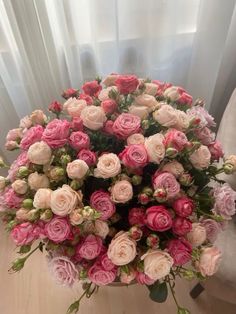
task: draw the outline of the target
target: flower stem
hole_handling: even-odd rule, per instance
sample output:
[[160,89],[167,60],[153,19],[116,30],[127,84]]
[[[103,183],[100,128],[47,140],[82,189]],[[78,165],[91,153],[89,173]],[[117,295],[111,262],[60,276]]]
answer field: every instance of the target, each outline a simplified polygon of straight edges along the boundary
[[176,298],[174,289],[173,288],[171,284],[169,276],[167,276],[167,281],[172,295],[176,305],[179,310],[180,307]]

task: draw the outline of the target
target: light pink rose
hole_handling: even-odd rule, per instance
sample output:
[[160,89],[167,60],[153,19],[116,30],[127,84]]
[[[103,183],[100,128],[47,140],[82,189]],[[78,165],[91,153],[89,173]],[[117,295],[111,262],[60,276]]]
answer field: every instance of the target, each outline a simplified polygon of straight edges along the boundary
[[122,94],[127,94],[131,93],[135,91],[139,84],[139,82],[136,76],[134,75],[119,75],[115,82],[115,84],[118,88],[119,92]]
[[118,233],[117,233],[109,245],[108,249],[107,254],[110,259],[115,265],[120,266],[125,265],[133,261],[136,256],[137,252],[136,251],[136,241],[129,237],[129,236],[128,232],[124,232],[122,231]]
[[6,188],[3,194],[4,200],[4,204],[7,208],[11,209],[15,209],[19,208],[23,200],[23,196],[19,195],[18,196],[12,188]]
[[97,158],[96,153],[87,149],[83,149],[78,153],[77,158],[86,162],[86,163],[89,167],[95,165],[97,160]]
[[198,149],[193,152],[189,157],[189,159],[193,166],[197,169],[201,170],[208,167],[210,165],[211,155],[209,150],[207,146],[201,145]]
[[29,222],[25,222],[20,224],[19,224],[14,227],[11,232],[11,236],[13,240],[17,246],[28,245],[32,243],[33,241],[37,239],[37,234],[34,233],[35,226]]
[[155,280],[150,278],[149,276],[142,272],[137,272],[136,274],[136,278],[135,278],[139,284],[144,285],[151,285],[155,283]]
[[205,247],[207,248],[203,248],[201,253],[200,258],[198,262],[196,262],[196,268],[200,271],[203,276],[210,276],[214,275],[217,271],[221,261],[221,253],[219,249],[215,247]]
[[101,91],[102,87],[98,82],[97,80],[93,80],[95,81],[90,81],[85,83],[82,87],[83,90],[85,94],[91,96],[95,96]]
[[177,181],[174,175],[170,173],[166,172],[160,172],[157,170],[153,177],[153,186],[155,190],[158,189],[163,189],[165,190],[167,194],[167,198],[169,198],[169,199],[174,197],[179,193],[180,189],[180,185]]
[[193,106],[192,108],[187,110],[187,114],[189,117],[189,119],[197,119],[200,121],[199,124],[201,127],[205,127],[205,126],[209,127],[213,127],[217,124],[214,122],[214,118],[201,106]]
[[141,120],[139,117],[129,113],[123,113],[118,116],[113,125],[113,132],[118,138],[125,139],[129,137],[131,135],[139,132],[141,125]]
[[236,192],[226,183],[221,186],[214,187],[213,194],[215,201],[214,205],[213,210],[214,213],[220,215],[225,219],[230,220],[232,215],[233,216],[236,212],[235,204],[236,198]]
[[46,121],[47,117],[46,116],[42,110],[36,110],[32,112],[30,116],[30,119],[33,124],[34,125],[38,125],[36,124],[43,125],[44,125]]
[[120,161],[116,154],[112,153],[105,153],[99,157],[98,160],[97,167],[94,171],[94,172],[95,177],[100,177],[104,179],[110,178],[114,177],[119,174],[121,170],[121,166]]
[[184,239],[172,239],[168,241],[167,245],[167,249],[174,261],[174,266],[181,266],[187,263],[191,260],[192,256],[191,257],[192,251],[192,247],[190,243]]
[[119,157],[122,162],[125,166],[126,167],[135,169],[136,168],[140,169],[141,168],[145,167],[148,163],[148,157],[147,152],[144,145],[140,144],[136,144],[134,145],[126,146],[124,150],[119,154]]
[[51,196],[52,190],[45,188],[41,188],[39,189],[38,189],[34,196],[34,199],[33,204],[35,208],[40,209],[45,209],[50,208],[51,204]]
[[82,243],[79,243],[79,244],[76,249],[76,255],[87,260],[92,260],[96,258],[100,253],[102,248],[102,241],[100,237],[90,234],[84,239]]
[[116,276],[116,272],[115,268],[114,270],[107,271],[109,270],[104,270],[104,268],[99,264],[95,263],[89,270],[88,273],[88,278],[95,284],[99,286],[102,286],[107,285],[111,283],[115,280]]
[[102,128],[107,119],[104,111],[102,108],[97,106],[91,105],[92,106],[88,106],[82,110],[81,114],[81,118],[83,122],[83,125],[92,130],[97,130]]
[[3,190],[5,188],[6,184],[6,178],[2,176],[0,176],[0,190]]
[[41,125],[37,125],[27,130],[27,131],[24,135],[21,141],[20,146],[23,150],[27,150],[30,146],[36,142],[37,142],[41,140],[44,129]]
[[201,128],[197,128],[195,131],[195,133],[198,138],[203,145],[208,145],[212,143],[215,139],[215,133],[210,130],[209,128],[205,127]]
[[20,120],[20,122],[19,127],[25,129],[27,129],[31,127],[32,126],[32,122],[29,116],[28,115],[24,117]]
[[48,188],[50,184],[48,177],[44,174],[40,174],[37,172],[33,172],[35,173],[31,173],[28,177],[28,183],[31,189],[34,190],[38,190],[40,188]]
[[116,210],[115,204],[112,201],[109,193],[102,190],[98,190],[94,192],[93,192],[90,197],[90,206],[95,209],[101,214],[100,219],[105,220],[109,219],[115,212]]
[[16,213],[16,219],[20,221],[28,220],[28,216],[29,210],[22,208],[21,208],[17,210]]
[[195,247],[202,245],[206,240],[207,235],[206,230],[206,228],[200,223],[194,223],[193,222],[191,231],[188,232],[186,236],[189,242]]
[[157,163],[158,164],[164,159],[165,153],[165,147],[163,141],[164,141],[164,137],[162,134],[158,133],[157,133],[145,139],[145,145],[148,155],[150,163],[151,162]]
[[146,211],[146,217],[145,222],[146,220],[146,225],[152,230],[162,232],[168,230],[172,227],[172,218],[169,212],[165,206],[160,205],[158,206],[153,206],[149,207]]
[[19,146],[17,142],[15,141],[7,141],[5,144],[5,149],[11,151],[17,149]]
[[131,135],[127,138],[127,145],[133,145],[144,144],[145,140],[144,136],[140,133],[136,133]]
[[55,217],[45,225],[45,233],[48,238],[52,241],[56,243],[60,243],[64,241],[69,238],[71,234],[71,230],[70,225],[67,219],[58,217]]
[[148,112],[150,112],[154,109],[158,107],[158,103],[155,97],[151,95],[146,94],[142,94],[136,97],[135,96],[134,102],[135,106],[143,106],[147,108],[148,110]]
[[67,120],[63,120],[55,119],[50,122],[47,125],[43,133],[42,140],[48,144],[51,148],[57,148],[62,147],[68,142],[70,124]]
[[182,165],[182,164],[175,160],[171,161],[167,163],[162,167],[162,171],[171,173],[172,174],[177,178],[182,174],[184,173],[184,169]]
[[72,287],[76,281],[78,277],[78,270],[77,270],[75,265],[74,264],[68,257],[64,256],[53,257],[49,262],[49,268],[53,276],[58,284],[64,286]]
[[210,150],[212,160],[220,161],[218,160],[224,156],[224,154],[221,143],[217,140],[213,142],[209,145],[208,146],[209,152]]
[[46,142],[42,141],[41,142],[37,142],[31,145],[27,153],[27,156],[30,162],[31,162],[38,165],[44,165],[49,163],[51,159],[52,153],[51,149]]
[[[102,102],[108,100],[114,100],[110,98],[109,95],[112,89],[115,92],[119,91],[118,90],[116,86],[111,86],[103,89],[102,89],[98,95],[98,99]],[[107,111],[103,108],[105,112]]]
[[145,83],[145,88],[144,93],[154,96],[157,94],[158,88],[157,84],[151,83]]
[[106,114],[111,114],[115,112],[117,108],[117,103],[112,99],[105,99],[107,100],[103,100],[101,104],[101,106]]
[[175,129],[169,129],[165,135],[164,142],[163,142],[167,149],[168,147],[173,148],[177,150],[179,152],[183,150],[187,144],[188,142],[188,140],[185,134],[182,132]]
[[22,166],[28,166],[29,164],[29,160],[27,154],[27,152],[22,152],[12,164],[8,172],[8,177],[7,177],[10,181],[14,181],[16,178],[18,171],[18,169]]
[[212,243],[214,243],[216,241],[218,234],[222,231],[222,227],[221,227],[220,223],[216,222],[215,220],[211,219],[207,218],[209,219],[203,219],[201,220],[201,224],[206,230],[206,238]]
[[129,212],[128,219],[131,226],[133,225],[137,225],[141,227],[145,225],[145,210],[142,208],[135,208],[137,207],[130,209]]
[[89,136],[86,133],[79,131],[75,132],[72,132],[69,138],[69,142],[72,148],[73,148],[78,151],[82,149],[86,149],[89,148],[90,144],[90,140]]
[[69,215],[70,223],[75,226],[78,225],[82,224],[84,220],[84,219],[82,215],[82,209],[78,208],[73,210],[72,210],[70,214]]
[[176,86],[172,86],[168,88],[164,91],[163,95],[166,97],[170,98],[172,102],[173,101],[177,101],[178,100],[180,96],[180,92],[178,87]]
[[28,189],[28,185],[26,181],[18,179],[19,180],[17,180],[12,183],[12,187],[14,191],[18,194],[24,194],[26,193]]
[[140,118],[141,119],[147,119],[149,114],[149,110],[148,107],[144,106],[143,106],[132,104],[129,108],[129,114],[131,114]]
[[120,276],[120,281],[123,283],[128,285],[129,284],[136,279],[137,272],[133,269],[129,267],[129,272],[127,273],[123,271],[121,271]]
[[76,117],[80,117],[82,111],[87,105],[86,101],[82,99],[78,99],[74,97],[73,98],[69,98],[63,105],[63,109],[72,117],[74,118]]
[[165,127],[173,127],[177,124],[178,120],[178,114],[176,110],[172,106],[168,105],[162,105],[159,109],[153,112],[153,116],[154,120],[158,122],[161,125]]
[[75,191],[67,185],[63,185],[62,187],[57,189],[57,190],[52,191],[50,201],[50,207],[53,213],[59,216],[63,217],[69,214],[74,209],[75,209],[78,203],[78,195],[76,191]]
[[77,159],[67,164],[67,166],[66,170],[69,178],[74,179],[83,179],[87,173],[89,169],[89,168],[87,164],[84,160]]
[[106,86],[108,87],[109,86],[114,86],[115,84],[115,82],[119,75],[117,74],[113,74],[113,73],[111,74],[104,78],[104,79],[102,83]]
[[176,110],[177,118],[177,122],[173,127],[178,130],[182,131],[186,131],[184,130],[188,129],[189,125],[190,125],[190,121],[188,116],[185,112],[180,110]]
[[193,203],[192,199],[184,196],[179,198],[173,202],[172,206],[178,216],[183,217],[187,217],[191,215],[193,211],[194,207],[194,203]]
[[99,219],[96,219],[94,223],[94,231],[95,235],[96,235],[102,238],[103,239],[105,239],[107,236],[109,232],[109,227],[107,222]]
[[173,233],[179,236],[183,236],[190,232],[192,228],[192,224],[191,221],[185,218],[181,217],[176,217],[173,221],[172,229]]
[[21,128],[15,128],[17,129],[12,129],[8,132],[6,137],[6,141],[17,141],[21,139],[23,135],[22,130]]
[[133,195],[133,190],[132,186],[130,182],[126,180],[122,180],[120,181],[116,181],[116,183],[112,186],[111,191],[111,199],[116,203],[125,203],[132,199]]

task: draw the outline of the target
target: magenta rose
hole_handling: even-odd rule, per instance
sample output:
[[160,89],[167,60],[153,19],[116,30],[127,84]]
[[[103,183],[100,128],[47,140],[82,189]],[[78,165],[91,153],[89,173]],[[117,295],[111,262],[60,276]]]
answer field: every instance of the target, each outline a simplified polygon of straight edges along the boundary
[[105,100],[101,102],[101,106],[106,114],[111,114],[115,112],[117,108],[117,103],[112,99],[109,99]]
[[218,234],[222,231],[222,227],[221,224],[212,219],[201,219],[200,221],[202,226],[206,229],[206,235],[208,240],[212,243],[214,243],[216,241]]
[[106,252],[104,255],[103,253],[103,255],[99,257],[99,261],[104,270],[109,271],[114,270],[115,266],[116,267],[109,258]]
[[33,144],[36,142],[40,141],[42,137],[44,130],[44,129],[41,125],[37,125],[33,127],[27,130],[27,131],[24,135],[21,141],[20,146],[21,149],[26,150]]
[[172,229],[173,233],[179,236],[183,236],[187,234],[187,233],[191,231],[192,227],[192,223],[188,219],[181,217],[176,217],[173,221]]
[[101,92],[102,86],[97,82],[99,81],[93,80],[95,81],[86,82],[82,87],[83,90],[85,94],[91,96],[95,96],[97,95],[100,90]]
[[75,132],[72,132],[69,138],[69,142],[72,148],[73,148],[78,151],[82,149],[86,149],[89,148],[90,144],[90,140],[89,136],[86,133],[79,131]]
[[136,116],[132,114],[126,113],[121,113],[114,122],[113,127],[113,132],[118,138],[125,139],[131,135],[139,132],[141,125],[141,121],[140,117]]
[[110,135],[113,135],[113,126],[114,122],[111,120],[107,120],[104,125],[103,129],[102,130],[106,133]]
[[118,89],[121,94],[127,94],[131,93],[135,91],[139,84],[138,78],[134,75],[119,75],[115,82],[115,86],[116,85]]
[[193,211],[194,205],[193,201],[190,198],[186,197],[181,197],[173,202],[172,206],[178,216],[183,217],[187,217],[191,215]]
[[157,170],[153,177],[153,186],[155,190],[158,189],[164,189],[167,194],[167,198],[169,199],[174,197],[179,193],[180,189],[180,185],[177,181],[174,175],[168,172],[161,172]]
[[48,144],[51,148],[58,148],[63,146],[67,143],[69,134],[70,123],[66,120],[63,120],[55,119],[48,123],[43,133],[42,140]]
[[175,129],[170,129],[165,135],[164,141],[164,145],[168,148],[170,147],[175,149],[179,152],[183,150],[188,142],[188,140],[185,134],[182,132]]
[[96,153],[87,149],[81,149],[77,156],[77,158],[86,162],[88,166],[92,166],[96,164],[97,158]]
[[136,208],[136,207],[129,210],[129,213],[128,218],[130,226],[137,225],[141,227],[145,225],[145,210],[142,208]]
[[24,197],[17,194],[15,192],[12,188],[9,188],[5,190],[4,195],[4,205],[8,208],[12,209],[16,209],[20,207],[22,202],[23,202]]
[[82,131],[83,129],[83,122],[81,118],[79,117],[73,117],[73,118],[70,124],[70,128],[75,131]]
[[100,219],[102,220],[106,220],[108,219],[115,213],[116,209],[115,205],[112,201],[109,193],[102,190],[98,190],[98,191],[93,192],[90,198],[90,206],[98,211],[101,215]]
[[215,203],[213,208],[213,212],[217,214],[222,216],[225,220],[230,220],[233,215],[235,214],[236,210],[235,206],[236,196],[236,192],[226,183],[213,189],[213,195],[215,199]]
[[49,105],[48,110],[56,114],[60,113],[61,112],[63,108],[61,104],[57,101],[54,101]]
[[95,284],[99,286],[102,286],[107,285],[111,283],[115,280],[117,272],[115,269],[108,271],[110,270],[106,270],[99,264],[96,263],[89,269],[88,274],[88,278]]
[[146,225],[152,230],[162,232],[168,230],[172,227],[172,218],[169,212],[166,208],[165,206],[160,205],[158,206],[153,206],[149,207],[146,211]]
[[152,279],[149,276],[142,272],[137,272],[136,275],[136,280],[139,284],[144,285],[151,285],[156,281]]
[[119,155],[119,157],[123,163],[126,167],[135,169],[136,168],[142,168],[146,166],[148,162],[148,155],[145,146],[141,144],[137,144],[135,145],[131,145],[126,147]]
[[224,154],[221,144],[217,139],[216,141],[212,142],[209,146],[208,144],[208,148],[211,154],[211,159],[214,160],[219,161],[220,158],[223,158]]
[[192,248],[191,244],[183,238],[184,239],[172,239],[168,241],[167,245],[167,249],[169,253],[174,260],[174,266],[181,266],[185,264],[191,260]]
[[71,235],[71,229],[67,219],[63,218],[55,217],[45,225],[45,233],[48,238],[52,241],[56,243],[59,243],[64,241],[70,237]]
[[35,226],[29,222],[26,222],[19,224],[14,227],[11,232],[11,236],[16,245],[20,246],[24,245],[28,245],[32,243],[33,241],[37,239],[37,234],[34,233]]
[[102,247],[102,241],[100,237],[90,234],[77,246],[76,251],[76,256],[78,256],[87,260],[91,260],[95,258],[100,254]]
[[179,96],[178,101],[179,103],[184,104],[191,105],[193,100],[193,97],[185,92],[181,92],[183,93]]
[[87,104],[88,105],[92,105],[93,103],[93,98],[90,96],[86,94],[80,94],[79,97],[79,99],[85,100]]
[[28,156],[26,151],[23,151],[12,164],[8,172],[8,177],[7,177],[11,182],[15,180],[19,169],[22,166],[28,166],[30,162],[29,161]]

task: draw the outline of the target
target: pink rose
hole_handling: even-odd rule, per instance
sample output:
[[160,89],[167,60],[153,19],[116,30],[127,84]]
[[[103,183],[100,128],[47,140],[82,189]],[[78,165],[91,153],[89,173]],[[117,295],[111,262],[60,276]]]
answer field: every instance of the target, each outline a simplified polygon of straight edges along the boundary
[[86,101],[87,105],[92,105],[93,103],[93,98],[90,96],[86,94],[82,94],[82,93],[79,95],[79,99],[84,100]]
[[173,221],[172,229],[173,233],[179,236],[183,236],[190,232],[192,228],[192,224],[188,219],[180,217],[176,217]]
[[62,97],[66,99],[67,99],[71,97],[75,97],[77,93],[77,90],[76,90],[72,88],[70,88],[66,89],[64,92],[63,90]]
[[68,114],[70,116],[73,118],[78,117],[80,117],[82,110],[87,107],[87,104],[85,100],[75,98],[70,98],[63,104],[63,108]]
[[175,160],[174,160],[172,161],[171,161],[167,163],[162,167],[162,171],[171,173],[177,178],[182,174],[184,173],[184,169],[182,165],[182,164]]
[[40,141],[42,137],[44,130],[44,128],[40,125],[36,125],[28,130],[24,135],[21,141],[20,145],[21,149],[27,150],[30,146],[36,142]]
[[12,129],[7,133],[6,140],[9,141],[17,141],[21,139],[23,135],[22,133],[22,129],[20,128],[15,128],[17,129]]
[[95,284],[99,286],[102,286],[107,285],[111,283],[115,280],[116,276],[116,270],[112,270],[108,271],[109,270],[104,270],[102,266],[98,264],[95,263],[89,270],[88,273],[88,278]]
[[164,138],[162,134],[158,133],[155,134],[145,139],[145,147],[147,151],[148,157],[150,162],[153,162],[158,164],[164,159],[165,153],[165,147],[163,143],[164,142]]
[[71,162],[67,164],[67,168],[66,169],[68,177],[72,179],[83,179],[86,175],[88,172],[89,168],[87,164],[84,160],[76,159]]
[[179,193],[180,189],[180,185],[177,181],[174,175],[170,173],[166,172],[160,172],[157,170],[153,177],[153,185],[154,189],[163,189],[165,190],[167,194],[167,198],[172,198],[176,196]]
[[132,199],[133,195],[133,189],[132,185],[129,181],[125,180],[120,180],[122,181],[116,181],[116,183],[112,186],[111,191],[111,199],[116,203],[125,203]]
[[184,239],[172,239],[168,241],[167,245],[167,249],[174,261],[174,266],[181,266],[187,263],[191,260],[192,248],[191,244],[187,241]]
[[186,235],[187,240],[190,242],[193,247],[197,247],[203,244],[206,240],[206,230],[204,226],[200,223],[197,222],[193,223],[192,222],[192,227],[191,229]]
[[201,219],[201,224],[206,230],[206,236],[208,240],[212,243],[214,243],[216,241],[218,234],[222,231],[222,227],[221,227],[220,223],[219,223],[212,219],[203,219],[202,221]]
[[97,167],[94,172],[94,176],[96,177],[100,177],[104,179],[110,178],[114,177],[119,174],[121,170],[121,166],[120,161],[117,155],[113,153],[105,153],[99,157],[98,160]]
[[129,267],[129,271],[128,273],[124,271],[121,270],[120,277],[120,281],[123,283],[128,285],[129,284],[133,281],[135,280],[137,272],[133,269],[134,268]]
[[29,116],[28,115],[24,117],[20,120],[20,122],[19,127],[25,129],[27,129],[31,127],[32,126],[32,122]]
[[193,166],[197,169],[201,170],[208,167],[210,163],[211,157],[210,151],[209,150],[207,146],[201,145],[198,149],[193,152],[189,157],[189,159]]
[[173,127],[177,124],[178,120],[178,114],[177,110],[170,105],[166,104],[163,104],[159,109],[153,112],[153,116],[154,120],[158,122],[161,125],[168,128]]
[[55,119],[48,123],[43,133],[42,140],[46,142],[51,148],[57,148],[62,147],[67,143],[69,134],[70,123],[66,120],[63,120]]
[[200,271],[203,276],[212,276],[218,270],[221,260],[221,253],[219,249],[215,247],[207,247],[203,249],[202,250],[199,261],[197,262],[196,263],[196,268]]
[[109,233],[110,230],[107,222],[100,219],[96,219],[94,223],[94,234],[102,238],[103,239],[105,239]]
[[146,166],[148,162],[148,157],[147,152],[144,145],[140,144],[136,145],[131,145],[126,147],[119,155],[119,157],[125,166],[126,167],[135,169],[136,168],[142,168]]
[[104,253],[100,258],[99,256],[99,261],[104,270],[109,271],[114,270],[115,266],[116,267],[109,258],[107,254],[108,253]]
[[33,125],[40,124],[40,125],[44,125],[47,119],[47,118],[43,111],[41,110],[36,110],[32,112],[30,116],[31,122],[32,120]]
[[140,133],[136,133],[131,135],[127,138],[127,145],[136,145],[143,144],[145,143],[145,139],[143,135]]
[[221,215],[224,219],[229,220],[230,220],[233,215],[235,214],[236,210],[235,206],[236,196],[236,192],[226,183],[221,186],[215,187],[213,191],[213,195],[215,200],[215,203],[213,208],[213,212],[216,214]]
[[178,101],[179,103],[184,104],[191,105],[193,100],[193,97],[185,92],[184,92],[179,96]]
[[50,207],[53,213],[59,216],[64,217],[71,213],[76,207],[79,201],[79,194],[75,191],[69,186],[64,184],[62,187],[57,188],[57,189],[52,191],[50,197]]
[[142,272],[137,272],[136,275],[136,279],[139,284],[144,285],[150,285],[154,284],[155,280],[156,279],[151,279],[149,276]]
[[195,133],[196,135],[203,145],[208,145],[212,143],[215,139],[215,133],[212,132],[209,128],[205,127],[201,128],[197,128],[195,131]]
[[37,234],[34,233],[35,226],[29,222],[25,222],[20,224],[19,224],[14,227],[11,232],[11,236],[13,240],[17,246],[28,245],[32,243],[33,241],[37,239]]
[[118,138],[125,139],[131,135],[139,132],[141,125],[141,119],[137,116],[127,113],[123,113],[118,116],[113,125],[113,132]]
[[87,149],[81,149],[77,156],[78,159],[83,160],[90,168],[90,166],[94,166],[96,164],[97,158],[96,153]]
[[103,129],[104,132],[110,135],[113,135],[113,126],[114,122],[111,120],[109,120],[105,122]]
[[86,133],[79,131],[75,132],[72,132],[69,138],[69,142],[72,148],[73,148],[78,151],[84,148],[85,149],[89,148],[90,144],[90,140],[89,136]]
[[5,144],[5,149],[11,151],[15,150],[15,149],[19,148],[19,146],[17,142],[15,141],[7,141]]
[[187,115],[188,115],[190,119],[196,119],[196,118],[200,120],[200,126],[203,127],[207,126],[208,127],[213,127],[217,124],[214,122],[214,118],[201,106],[193,106],[192,108],[187,110]]
[[165,206],[160,205],[158,206],[153,206],[149,207],[146,211],[146,225],[152,230],[162,232],[168,230],[172,227],[172,218],[169,212],[166,208]]
[[58,256],[60,257],[55,257],[50,260],[49,263],[49,268],[55,279],[57,283],[63,286],[65,286],[72,287],[76,281],[78,277],[78,270],[77,270],[75,265],[74,264],[68,257],[64,256]]
[[56,114],[60,113],[62,110],[62,106],[58,101],[54,101],[49,105],[48,110]]
[[101,213],[100,219],[105,220],[109,219],[115,212],[116,210],[115,204],[112,201],[109,193],[102,190],[98,190],[98,191],[93,192],[90,197],[90,203],[91,207],[96,209],[97,211]]
[[12,187],[14,191],[18,194],[24,194],[26,193],[28,189],[28,185],[26,181],[19,179],[18,179],[12,183]]
[[83,90],[85,94],[91,96],[95,96],[97,95],[100,90],[101,92],[102,87],[103,86],[99,85],[98,81],[94,80],[95,81],[86,82],[82,87]]
[[188,142],[188,140],[185,134],[182,132],[175,129],[169,129],[165,135],[164,144],[168,149],[170,147],[175,149],[179,152],[183,150]]
[[108,100],[104,100],[101,102],[101,106],[106,114],[111,114],[115,112],[117,108],[117,103],[112,99],[106,99]]
[[22,166],[28,166],[29,164],[29,160],[27,154],[27,152],[22,152],[12,164],[8,172],[8,177],[7,177],[10,181],[14,181],[16,178],[18,171],[18,169]]
[[115,84],[118,88],[119,92],[122,94],[127,94],[131,93],[135,91],[139,84],[139,82],[136,76],[134,75],[119,75],[115,82]]
[[102,241],[100,237],[90,234],[83,240],[83,242],[78,245],[76,249],[76,255],[87,260],[91,260],[96,258],[100,253],[102,248]]
[[70,225],[67,219],[63,218],[55,217],[45,225],[45,232],[47,237],[52,241],[56,243],[60,243],[64,241],[70,237],[71,233]]
[[6,189],[3,195],[4,195],[4,203],[7,208],[14,209],[20,208],[21,204],[23,201],[23,196],[17,195],[13,189],[11,188],[7,188],[9,189]]
[[128,218],[130,226],[137,225],[141,227],[145,225],[145,210],[142,208],[136,208],[136,207],[129,210],[129,213]]
[[212,160],[220,161],[218,160],[221,158],[223,158],[224,154],[221,144],[218,140],[217,140],[213,142],[209,145],[208,146],[209,152],[210,150]]
[[83,122],[81,118],[79,117],[74,117],[71,122],[70,124],[70,128],[74,130],[75,131],[82,131],[83,129]]
[[193,202],[190,198],[186,197],[182,197],[178,199],[173,202],[172,206],[178,216],[183,217],[187,217],[191,215],[193,211],[194,207],[194,203]]
[[106,77],[105,78],[102,83],[107,87],[112,86],[116,85],[115,84],[116,79],[120,76],[119,75],[115,73],[112,73],[110,74]]
[[83,125],[89,129],[97,131],[96,130],[103,128],[105,121],[106,123],[107,118],[104,111],[101,107],[92,105],[84,108],[81,113],[81,118],[83,121]]

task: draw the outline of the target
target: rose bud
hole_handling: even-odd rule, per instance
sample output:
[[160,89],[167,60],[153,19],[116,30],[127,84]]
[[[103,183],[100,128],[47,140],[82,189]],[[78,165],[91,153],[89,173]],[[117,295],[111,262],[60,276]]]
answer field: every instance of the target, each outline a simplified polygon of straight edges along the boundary
[[159,246],[160,239],[159,238],[156,234],[151,234],[147,237],[146,242],[147,246],[148,246],[153,249],[157,249]]
[[43,221],[47,222],[51,220],[53,216],[52,211],[50,209],[46,209],[40,216],[40,219]]
[[189,173],[185,172],[181,174],[179,178],[179,183],[180,181],[181,185],[186,186],[191,186],[193,183],[193,178]]
[[143,233],[141,229],[137,226],[132,226],[129,231],[130,236],[136,241],[139,241],[142,237]]
[[54,101],[49,105],[49,109],[48,107],[49,111],[50,111],[58,115],[62,110],[62,106],[59,102],[55,101]]
[[225,174],[232,174],[234,171],[234,166],[231,164],[224,164],[223,167]]
[[5,145],[5,148],[10,151],[14,150],[18,148],[19,148],[19,146],[17,142],[15,141],[7,141]]
[[54,181],[60,181],[65,175],[65,170],[63,168],[59,167],[54,167],[50,170],[49,175],[50,179]]
[[149,203],[151,199],[150,198],[147,194],[141,193],[138,195],[138,199],[141,204],[144,205]]
[[60,163],[64,166],[66,166],[70,161],[71,163],[71,156],[67,154],[63,155],[60,157]]
[[142,177],[138,175],[134,175],[132,178],[132,183],[133,185],[137,185],[141,184],[142,180]]
[[21,208],[17,210],[16,213],[16,219],[22,221],[27,220],[28,218],[28,211],[29,213],[28,209]]
[[144,190],[143,188],[142,193],[147,194],[145,195],[152,196],[153,194],[153,190],[149,187],[144,187]]
[[224,172],[227,174],[231,174],[236,171],[236,155],[231,155],[225,159],[223,166]]
[[97,219],[99,218],[101,214],[89,206],[85,206],[82,210],[82,216],[84,219],[91,220]]
[[67,99],[71,97],[75,97],[77,94],[77,90],[73,89],[74,88],[70,88],[68,89],[64,91],[63,90],[62,97],[65,99]]
[[24,266],[26,259],[27,258],[17,258],[13,263],[13,264],[10,270],[9,271],[17,272],[21,270]]
[[113,225],[114,224],[118,222],[121,218],[121,215],[117,213],[116,213],[114,214],[110,217],[110,220]]
[[170,158],[175,158],[177,156],[178,152],[178,150],[174,148],[170,147],[168,148],[167,148],[166,152],[166,156]]
[[39,219],[40,218],[40,214],[38,210],[39,209],[33,209],[29,211],[27,215],[28,220],[30,221],[34,221]]
[[83,269],[79,272],[79,279],[81,279],[82,280],[87,278],[87,270]]
[[6,166],[4,161],[2,157],[0,155],[0,168],[2,168]]
[[72,180],[70,184],[70,187],[74,190],[78,190],[83,185],[83,181],[81,180]]
[[143,120],[142,123],[142,127],[145,131],[146,130],[150,127],[150,123],[149,120]]
[[6,181],[5,177],[1,176],[0,177],[0,190],[3,190],[4,189],[6,185]]
[[33,207],[33,200],[31,199],[24,199],[24,201],[22,203],[22,207],[28,209],[34,208]]
[[194,106],[199,106],[204,107],[205,103],[204,100],[202,100],[198,98],[198,100],[197,98],[194,104]]
[[159,188],[160,189],[156,189],[154,192],[153,196],[157,201],[161,203],[166,201],[167,199],[167,193],[165,189]]
[[27,177],[29,175],[29,171],[28,167],[24,166],[21,166],[18,171],[18,176],[21,178]]

